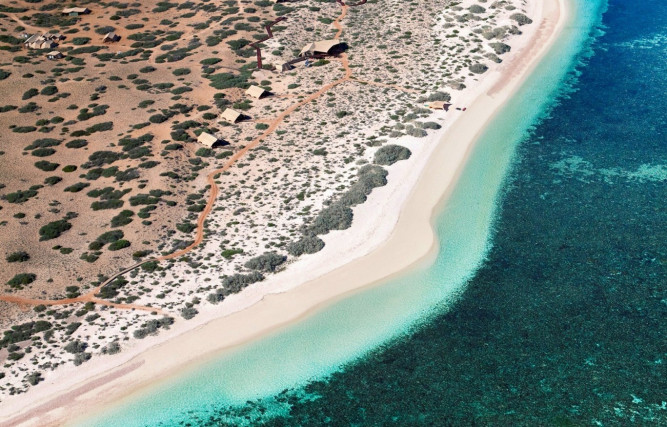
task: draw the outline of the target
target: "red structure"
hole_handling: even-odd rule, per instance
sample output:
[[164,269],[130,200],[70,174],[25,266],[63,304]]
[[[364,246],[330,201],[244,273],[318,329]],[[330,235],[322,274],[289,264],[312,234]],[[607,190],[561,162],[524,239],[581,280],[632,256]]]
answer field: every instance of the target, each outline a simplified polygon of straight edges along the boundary
[[248,45],[256,49],[257,57],[257,68],[262,70],[261,50],[259,44],[269,39],[273,38],[273,34],[271,30],[272,26],[279,22],[288,19],[285,17],[280,17],[272,22],[265,26],[268,36],[265,37]]

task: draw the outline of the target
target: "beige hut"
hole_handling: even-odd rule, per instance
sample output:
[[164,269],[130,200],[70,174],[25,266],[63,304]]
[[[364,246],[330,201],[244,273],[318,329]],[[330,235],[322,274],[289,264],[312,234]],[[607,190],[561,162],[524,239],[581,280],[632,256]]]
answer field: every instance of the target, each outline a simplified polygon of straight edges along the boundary
[[61,52],[57,51],[51,51],[46,55],[48,59],[53,60],[55,60],[63,58],[63,54]]
[[118,35],[113,32],[108,32],[103,38],[103,42],[106,43],[117,42],[120,38]]
[[452,104],[449,104],[443,101],[433,101],[429,103],[428,104],[428,108],[448,111],[449,107]]
[[218,138],[211,134],[206,132],[202,132],[199,136],[198,138],[198,142],[205,146],[211,149],[218,140]]
[[303,47],[298,56],[313,56],[319,54],[328,54],[332,48],[341,44],[341,41],[337,39],[330,40],[324,40],[313,42]]
[[254,86],[250,86],[246,91],[246,94],[257,99],[261,99],[262,97],[263,96],[267,94],[267,91],[266,91],[262,88],[258,86],[252,85]]
[[43,41],[40,47],[40,49],[50,49],[54,48],[58,46],[58,44],[51,40],[46,40],[44,41]]
[[62,10],[62,15],[78,16],[79,15],[88,14],[91,12],[90,9],[86,8],[78,7],[73,7],[71,8],[66,8]]
[[242,114],[239,112],[230,108],[228,108],[222,113],[221,117],[225,120],[231,123],[234,123],[241,118]]

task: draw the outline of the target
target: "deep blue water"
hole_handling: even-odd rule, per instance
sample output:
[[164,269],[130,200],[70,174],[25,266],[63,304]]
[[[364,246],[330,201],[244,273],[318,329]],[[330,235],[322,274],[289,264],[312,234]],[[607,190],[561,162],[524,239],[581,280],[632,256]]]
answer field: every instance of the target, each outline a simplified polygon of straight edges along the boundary
[[[223,394],[248,375],[248,384],[262,380],[254,371],[275,369],[275,378],[302,362],[262,359],[268,352],[273,359],[297,357],[286,349],[304,340],[309,342],[307,354],[317,355],[317,342],[330,319],[306,321],[320,325],[291,328],[293,337],[263,339],[263,346],[213,364],[146,398],[107,416],[100,424],[136,422],[154,425],[168,413],[169,424],[220,425],[256,424],[282,425],[667,425],[667,144],[664,133],[667,108],[667,1],[610,0],[599,31],[591,36],[589,50],[562,86],[561,96],[545,118],[527,134],[519,146],[510,177],[504,181],[502,203],[496,213],[495,230],[486,261],[466,285],[462,296],[423,326],[326,377],[240,406],[217,405],[209,394]],[[440,262],[440,258],[429,271],[414,274],[414,289],[433,290],[421,283],[443,271],[442,283],[449,282],[452,263]],[[356,306],[350,302],[330,323],[341,330],[342,317],[362,319],[352,314]],[[446,218],[437,229],[445,252],[451,235]],[[482,174],[461,182],[461,186],[484,182]],[[206,379],[225,375],[229,377],[220,384]],[[382,289],[370,292],[383,302]],[[334,352],[336,343],[328,342],[325,351]],[[207,396],[196,407],[201,392]],[[488,162],[481,154],[474,161]]]
[[220,409],[217,418],[189,420],[196,424],[247,414],[247,419],[272,425],[586,425],[667,425],[667,163],[667,1],[611,0],[603,19],[602,34],[595,39],[588,54],[568,81],[569,91],[521,145],[511,178],[507,183],[489,259],[470,282],[460,302],[414,334],[321,381],[275,396],[273,401],[289,403],[289,410],[281,417],[263,417],[257,414],[269,408],[267,400],[250,403],[240,410]]

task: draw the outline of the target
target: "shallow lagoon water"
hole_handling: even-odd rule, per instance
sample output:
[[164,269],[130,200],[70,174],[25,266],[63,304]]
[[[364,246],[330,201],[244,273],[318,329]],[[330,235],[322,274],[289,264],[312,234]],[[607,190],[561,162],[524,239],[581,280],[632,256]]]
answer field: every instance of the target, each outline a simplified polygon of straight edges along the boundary
[[[601,128],[601,119],[627,132],[616,117],[606,117],[593,94],[611,87],[595,88],[596,80],[582,82],[592,65],[579,64],[581,48],[589,48],[592,30],[598,23],[604,7],[603,3],[574,1],[575,17],[553,54],[544,60],[518,95],[504,109],[482,137],[452,197],[435,224],[441,247],[435,264],[339,302],[301,322],[174,379],[94,420],[99,425],[211,424],[249,422],[281,425],[335,423],[424,423],[447,419],[450,423],[491,422],[527,423],[542,420],[581,420],[565,384],[578,381],[567,376],[569,358],[577,354],[576,366],[595,366],[608,357],[594,352],[583,358],[580,347],[571,348],[575,327],[592,328],[579,315],[597,312],[600,300],[610,289],[598,289],[589,282],[612,281],[622,262],[615,271],[576,270],[579,261],[572,247],[584,253],[609,250],[596,241],[600,226],[582,230],[583,225],[596,223],[595,209],[605,208],[589,201],[577,211],[561,212],[575,201],[588,201],[592,195],[613,194],[620,185],[641,186],[636,192],[664,196],[664,157],[646,156],[649,149],[638,140],[628,148],[627,136],[612,138],[614,130]],[[651,45],[653,38],[638,35],[631,40],[622,37],[592,49],[632,49]],[[637,391],[629,401],[642,400],[643,416],[660,410],[656,397]],[[607,397],[604,381],[593,375],[586,381],[603,384],[586,392]],[[633,218],[634,206],[614,205],[620,219]],[[629,161],[618,165],[618,153],[634,149]],[[645,360],[648,377],[661,365]],[[655,119],[644,115],[641,124],[656,129]],[[628,228],[629,240],[641,233],[640,225]],[[645,197],[640,201],[657,213],[654,199]],[[630,7],[629,2],[612,2],[611,9]],[[644,262],[650,267],[656,257],[649,251]],[[550,114],[537,129],[531,129],[548,110]],[[595,329],[584,333],[594,346]],[[579,63],[577,77],[564,77]],[[554,263],[554,254],[562,254],[565,264]],[[549,109],[559,93],[562,99],[553,111]],[[577,99],[582,105],[575,113],[569,110]],[[588,284],[584,287],[568,286],[574,281]],[[655,346],[661,346],[660,335],[654,335]],[[600,376],[609,375],[607,368],[599,369]],[[647,131],[648,141],[660,141]],[[512,180],[505,179],[514,164]],[[515,148],[523,141],[518,159]],[[570,141],[592,141],[579,145]],[[582,235],[570,235],[573,228]]]

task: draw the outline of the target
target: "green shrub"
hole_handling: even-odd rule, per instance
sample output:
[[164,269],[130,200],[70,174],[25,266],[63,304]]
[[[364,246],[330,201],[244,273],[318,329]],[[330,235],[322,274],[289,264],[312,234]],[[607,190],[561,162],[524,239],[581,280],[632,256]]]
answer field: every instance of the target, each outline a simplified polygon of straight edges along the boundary
[[111,227],[120,227],[128,224],[134,220],[130,217],[134,216],[134,212],[130,210],[122,210],[118,215],[114,216],[111,220]]
[[28,90],[22,95],[22,99],[25,100],[26,100],[38,95],[39,93],[39,92],[36,88],[32,88]]
[[95,211],[100,210],[112,209],[116,209],[121,208],[124,204],[124,200],[112,199],[110,200],[96,201],[91,204],[91,208]]
[[318,252],[325,247],[325,243],[321,239],[315,236],[305,236],[298,241],[288,244],[286,249],[291,255],[295,256],[299,256],[303,254],[312,254]]
[[51,148],[39,148],[34,150],[30,153],[34,156],[39,157],[46,157],[55,154],[56,150]]
[[34,189],[24,190],[19,190],[15,192],[9,193],[5,196],[6,200],[10,203],[15,203],[20,204],[37,195],[37,191]]
[[51,186],[56,184],[61,181],[62,181],[62,178],[58,176],[53,176],[45,178],[44,183]]
[[111,251],[115,251],[120,250],[124,248],[126,248],[130,246],[130,242],[126,240],[119,240],[110,244],[108,248]]
[[245,267],[250,269],[265,272],[274,272],[276,268],[286,261],[286,257],[284,255],[280,255],[274,252],[270,252],[260,255],[249,260],[244,264]]
[[180,76],[187,75],[191,73],[191,70],[188,68],[177,68],[171,73],[176,76]]
[[510,19],[516,21],[519,26],[530,24],[533,22],[532,19],[529,18],[525,15],[521,13],[516,13],[512,15],[511,14]]
[[58,90],[56,86],[51,85],[49,86],[45,86],[40,92],[41,95],[50,96],[55,94],[58,93]]
[[46,148],[60,145],[62,141],[57,139],[49,138],[41,138],[34,141],[29,145],[24,148],[24,150],[31,150],[39,148]]
[[36,275],[31,273],[21,273],[16,275],[6,283],[12,288],[15,289],[23,289],[24,286],[30,284],[36,280]]
[[33,126],[18,126],[12,129],[12,131],[16,133],[28,133],[33,132],[37,130],[37,128]]
[[84,147],[88,145],[87,141],[83,139],[75,139],[65,144],[66,147],[76,149]]
[[54,163],[44,160],[33,163],[35,164],[34,165],[34,166],[41,170],[46,171],[52,171],[56,170],[59,166],[59,164],[58,163]]
[[39,231],[40,241],[49,240],[59,237],[63,233],[71,229],[72,225],[68,221],[63,219],[63,220],[54,221],[41,227]]
[[11,72],[1,69],[0,70],[0,81],[8,78],[11,74]]
[[391,165],[399,161],[408,159],[411,155],[411,151],[407,148],[402,146],[396,145],[385,145],[376,151],[374,158],[374,163],[381,165]]
[[62,169],[64,173],[69,173],[77,170],[77,166],[75,165],[67,165]]
[[64,191],[74,193],[76,193],[91,185],[89,183],[79,182],[65,188]]
[[479,74],[481,74],[487,71],[488,69],[489,68],[485,65],[480,63],[476,63],[469,66],[469,70],[474,73]]
[[[96,241],[98,241],[104,244],[111,243],[115,242],[122,239],[124,235],[123,231],[119,230],[113,230],[104,233],[97,238]],[[125,211],[123,212],[127,212],[129,211]]]
[[438,91],[433,93],[428,96],[428,101],[441,101],[448,102],[451,100],[451,96],[449,93],[443,92]]
[[6,261],[10,263],[15,262],[23,262],[27,261],[31,258],[30,257],[28,253],[24,251],[18,251],[10,254],[6,256]]

